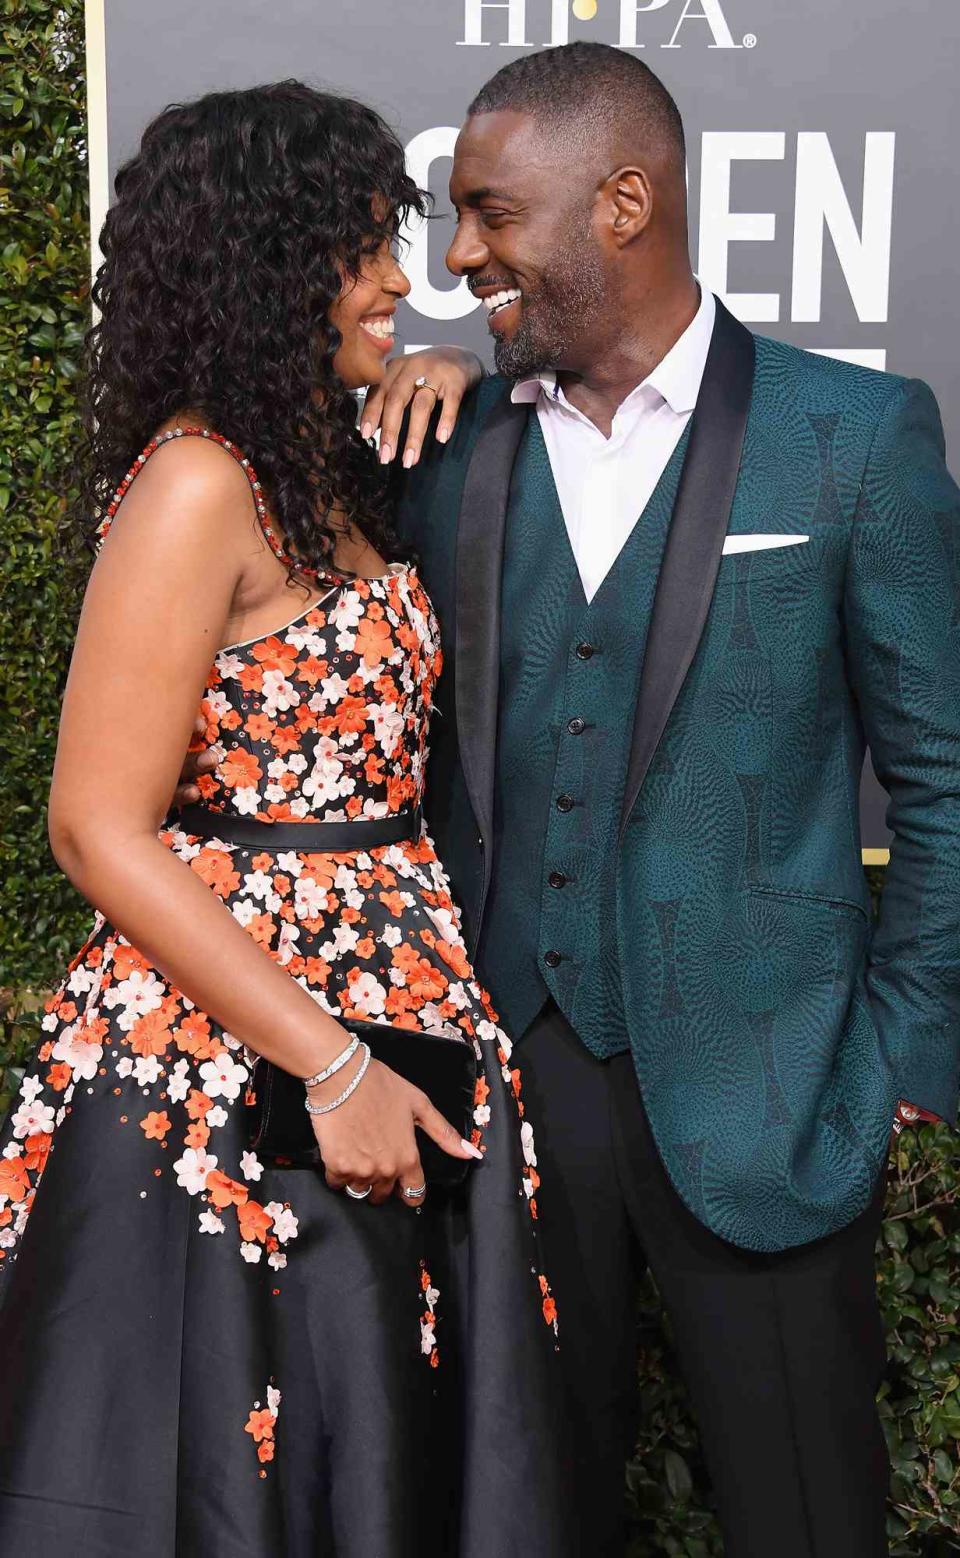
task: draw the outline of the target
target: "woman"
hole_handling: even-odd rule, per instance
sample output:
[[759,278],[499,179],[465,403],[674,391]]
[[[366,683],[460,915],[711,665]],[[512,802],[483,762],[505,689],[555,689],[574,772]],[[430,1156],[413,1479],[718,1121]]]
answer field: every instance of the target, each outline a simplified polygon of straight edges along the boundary
[[[392,133],[363,105],[290,84],[210,96],[160,115],[118,177],[95,295],[103,316],[92,337],[90,482],[101,548],[87,591],[62,714],[49,829],[58,862],[99,913],[52,1002],[0,1146],[0,1290],[4,1388],[0,1402],[0,1550],[40,1558],[95,1555],[395,1558],[395,1554],[548,1555],[563,1551],[551,1396],[555,1311],[535,1247],[535,1156],[504,1037],[469,965],[444,871],[419,821],[432,690],[441,666],[436,623],[413,562],[395,556],[380,465],[355,430],[354,389],[382,380],[396,303],[410,288],[391,251],[401,218],[424,205]],[[479,1068],[469,1140],[420,1091],[354,1041],[337,1018],[386,1024],[472,1046]],[[276,1166],[250,1147],[247,1099],[256,1055],[301,1080],[325,1174]],[[197,708],[218,765],[199,780],[202,806],[165,817]],[[470,1170],[462,1190],[428,1189],[414,1127]],[[434,360],[431,375],[457,393],[461,370]]]

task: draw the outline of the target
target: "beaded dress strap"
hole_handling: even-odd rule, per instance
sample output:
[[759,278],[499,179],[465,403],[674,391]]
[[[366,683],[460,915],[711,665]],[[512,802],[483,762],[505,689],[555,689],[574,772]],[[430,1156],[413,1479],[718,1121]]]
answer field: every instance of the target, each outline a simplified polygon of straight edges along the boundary
[[162,445],[177,438],[196,436],[215,442],[227,451],[243,469],[250,484],[260,527],[273,553],[281,563],[301,574],[331,584],[342,583],[340,575],[299,561],[286,551],[270,522],[260,482],[252,465],[235,444],[217,432],[201,427],[184,427],[154,436],[138,456],[120,484],[107,507],[105,516],[96,530],[97,542],[102,543],[109,531],[123,498],[149,457]]

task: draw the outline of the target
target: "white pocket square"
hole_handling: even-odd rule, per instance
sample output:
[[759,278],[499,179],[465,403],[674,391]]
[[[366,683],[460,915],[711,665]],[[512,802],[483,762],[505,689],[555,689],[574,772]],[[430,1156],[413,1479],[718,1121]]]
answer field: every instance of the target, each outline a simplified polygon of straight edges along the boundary
[[780,548],[809,542],[810,536],[800,534],[784,534],[746,533],[744,534],[728,534],[725,538],[722,550],[723,555],[765,549]]

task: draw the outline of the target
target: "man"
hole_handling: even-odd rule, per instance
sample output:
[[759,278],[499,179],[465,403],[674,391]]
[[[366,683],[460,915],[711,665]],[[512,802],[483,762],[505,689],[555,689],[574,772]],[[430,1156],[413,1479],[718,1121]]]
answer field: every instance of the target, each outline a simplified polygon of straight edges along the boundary
[[[541,1230],[579,1433],[581,1548],[585,1555],[622,1553],[622,1469],[632,1430],[634,1277],[640,1260],[653,1269],[694,1401],[730,1558],[874,1558],[884,1551],[886,1456],[874,1402],[884,1355],[872,1270],[888,1139],[898,1101],[953,1121],[957,1106],[960,871],[960,591],[957,578],[958,494],[946,471],[937,406],[925,386],[828,361],[749,334],[694,280],[688,258],[682,121],[668,92],[633,55],[578,43],[522,57],[499,72],[475,98],[457,144],[450,190],[459,220],[447,263],[487,305],[499,371],[468,400],[446,450],[429,446],[401,492],[400,527],[416,547],[442,624],[447,660],[430,770],[430,822],[521,1069],[526,1108],[538,1134]],[[872,934],[859,850],[857,796],[865,739],[891,798],[892,849],[880,922]]]
[[[669,93],[634,56],[600,45],[577,44],[522,57],[499,72],[474,99],[456,148],[450,193],[460,220],[446,261],[487,304],[499,373],[476,393],[445,452],[430,450],[405,485],[401,513],[441,616],[448,661],[430,781],[432,826],[515,1052],[540,1153],[542,1235],[581,1427],[584,1553],[616,1552],[633,1370],[633,1270],[638,1254],[649,1263],[668,1311],[712,1472],[728,1553],[738,1558],[869,1558],[884,1552],[886,1458],[874,1400],[884,1358],[872,1269],[890,1127],[899,1100],[953,1121],[960,1067],[960,679],[957,492],[945,468],[937,408],[927,388],[751,337],[692,277],[688,256],[683,128]],[[894,839],[880,922],[872,936],[859,850],[857,799],[865,736],[890,797]]]

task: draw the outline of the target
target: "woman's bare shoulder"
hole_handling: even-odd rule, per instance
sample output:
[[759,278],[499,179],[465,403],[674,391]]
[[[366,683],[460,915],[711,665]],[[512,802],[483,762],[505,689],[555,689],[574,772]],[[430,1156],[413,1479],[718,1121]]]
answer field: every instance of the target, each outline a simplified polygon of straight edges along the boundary
[[233,538],[245,540],[249,523],[255,521],[255,506],[249,478],[237,459],[212,438],[184,436],[166,440],[145,460],[123,498],[112,523],[110,539],[116,541],[125,534],[142,542],[148,531],[156,544],[173,537],[191,537],[194,545],[220,545]]

